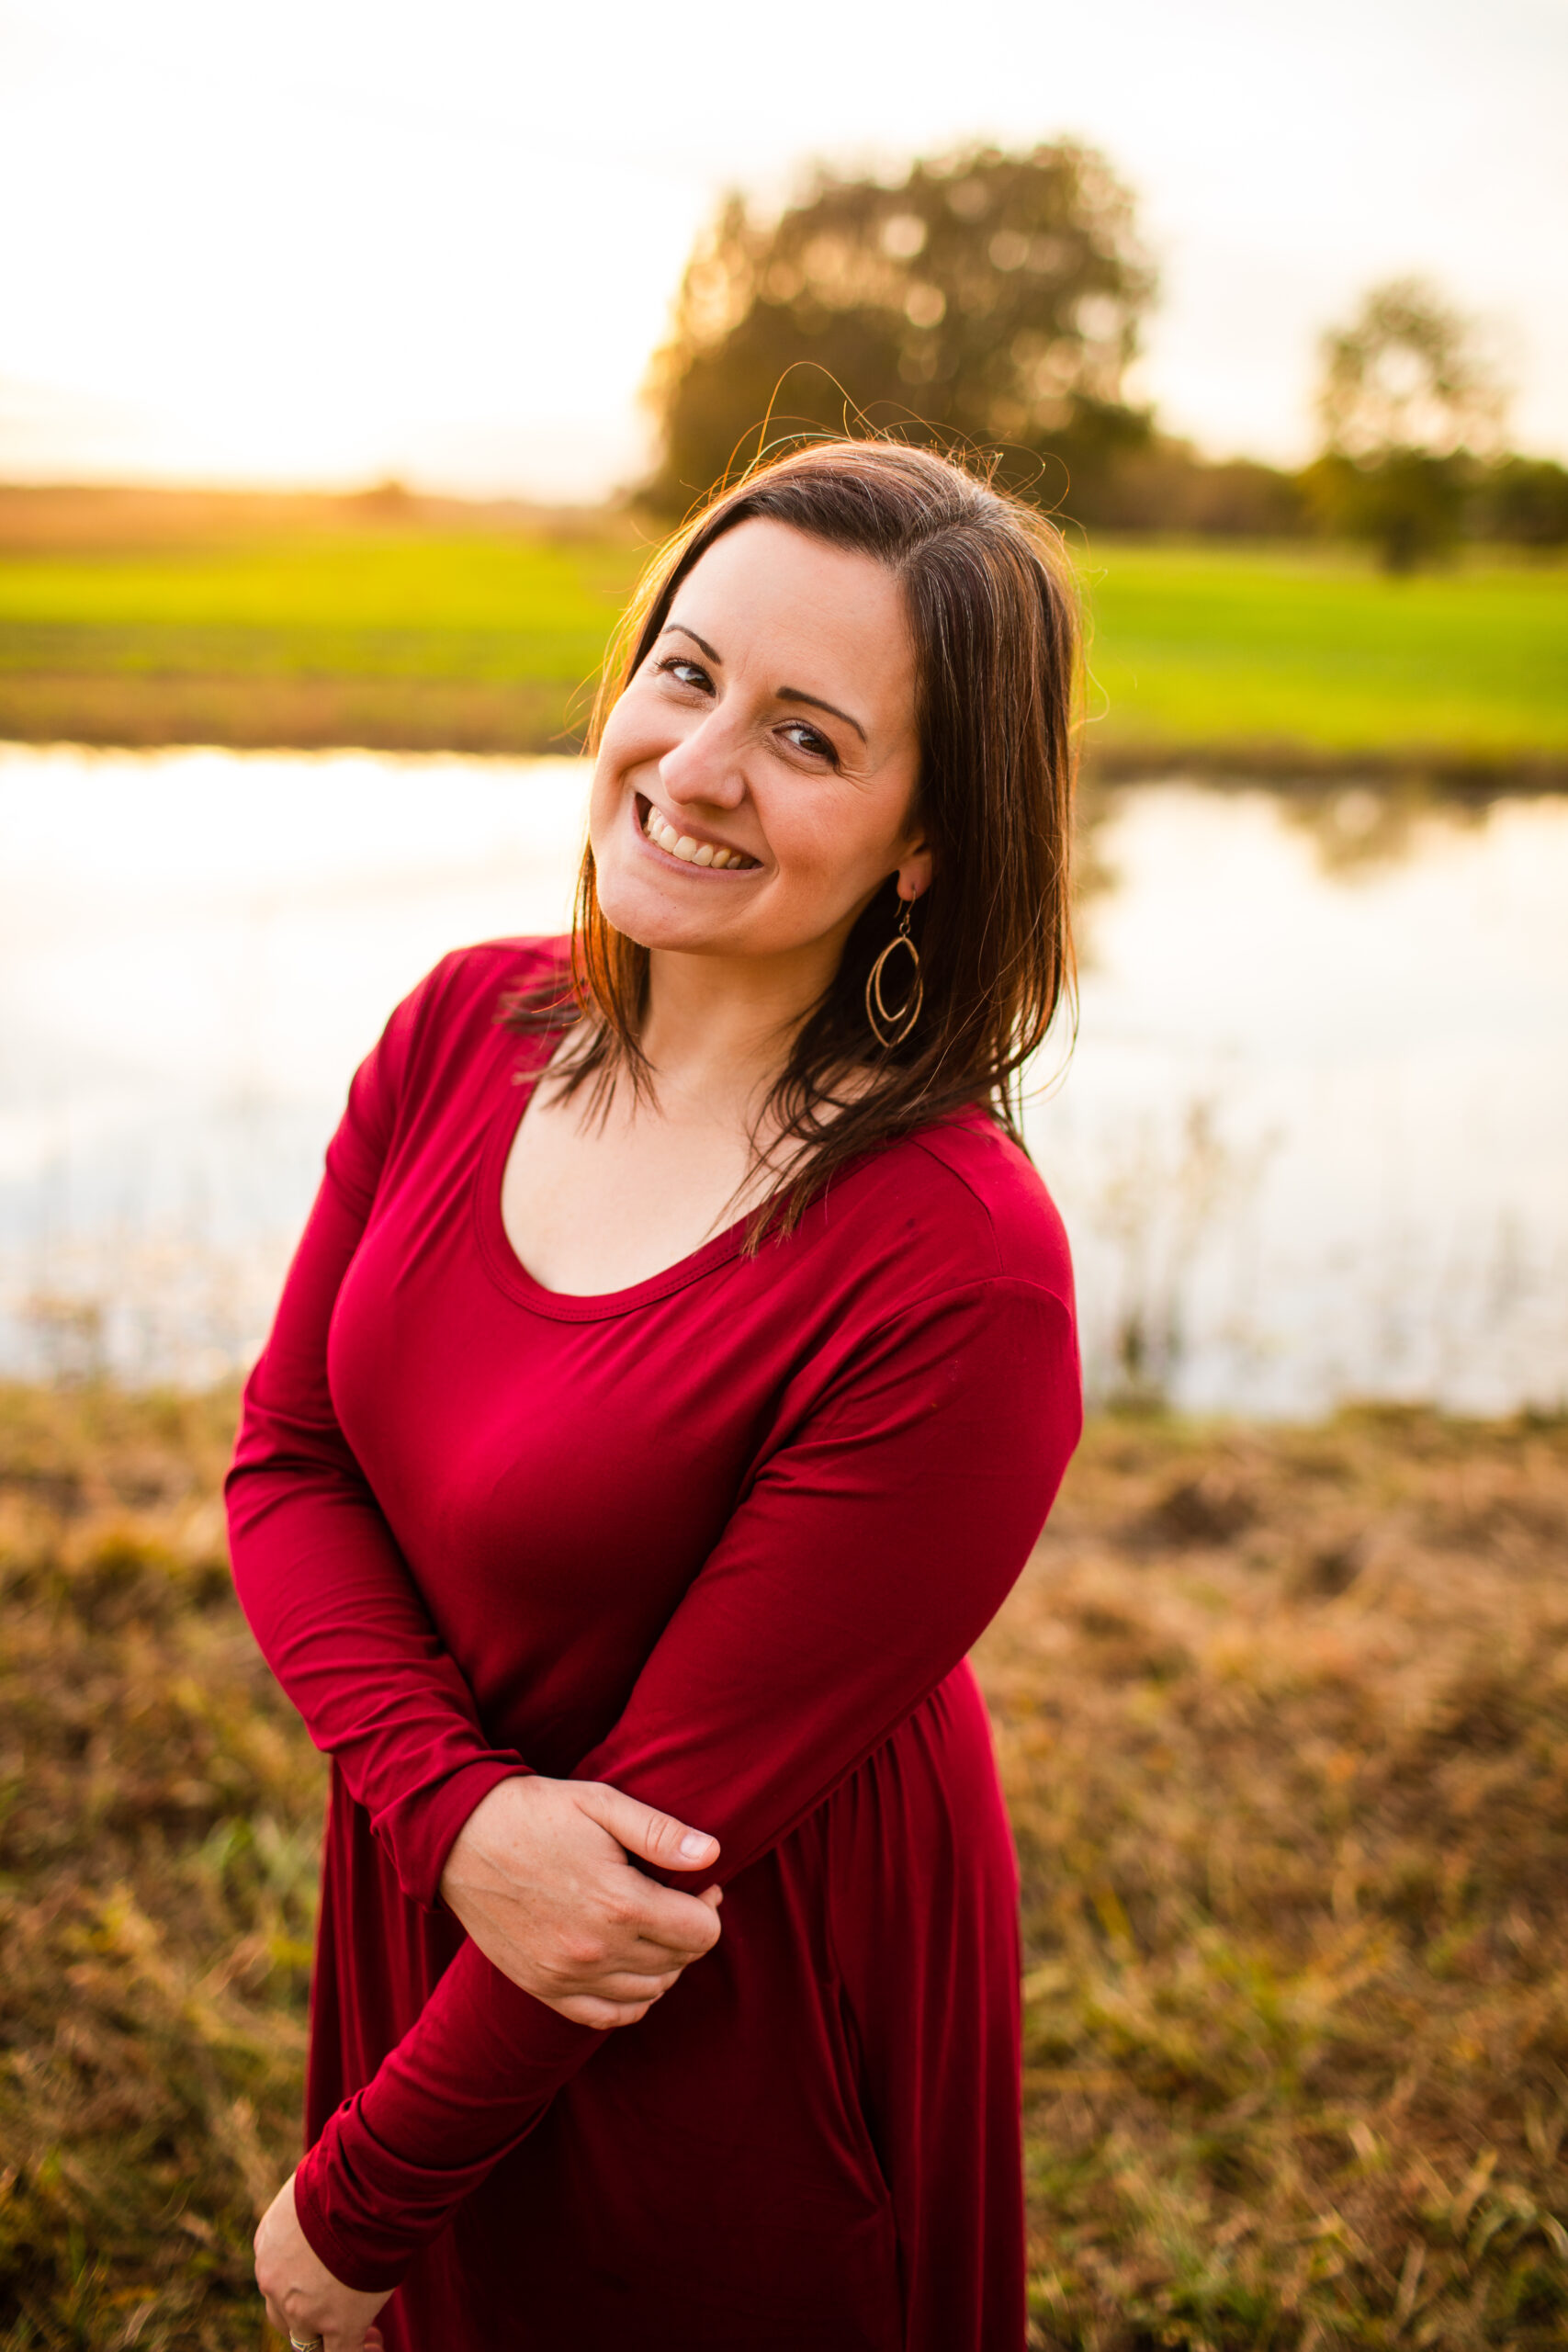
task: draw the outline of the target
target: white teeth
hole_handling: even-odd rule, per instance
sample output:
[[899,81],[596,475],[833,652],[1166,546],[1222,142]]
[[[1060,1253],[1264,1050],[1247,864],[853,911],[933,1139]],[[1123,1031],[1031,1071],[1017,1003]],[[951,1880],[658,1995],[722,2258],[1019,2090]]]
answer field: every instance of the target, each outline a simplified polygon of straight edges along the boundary
[[643,825],[645,837],[683,863],[715,870],[747,866],[756,863],[740,853],[698,842],[692,837],[678,833],[650,803]]

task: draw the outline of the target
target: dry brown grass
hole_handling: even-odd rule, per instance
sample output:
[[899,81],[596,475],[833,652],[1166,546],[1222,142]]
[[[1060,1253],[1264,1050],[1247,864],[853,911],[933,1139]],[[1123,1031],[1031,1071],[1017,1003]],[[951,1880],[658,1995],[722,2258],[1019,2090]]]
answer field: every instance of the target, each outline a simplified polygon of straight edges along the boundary
[[[982,1652],[1025,1867],[1035,2328],[1040,2344],[1091,2346],[1546,2346],[1568,2337],[1568,2205],[1558,2156],[1568,2112],[1568,2008],[1562,1932],[1568,1824],[1568,1428],[1463,1428],[1415,1414],[1352,1417],[1304,1432],[1103,1422],[1091,1429],[1040,1556]],[[253,2217],[294,2152],[321,1769],[253,1652],[228,1593],[216,1497],[232,1401],[0,1392],[0,2346],[258,2347],[246,2248]]]
[[1029,2140],[1035,2226],[1033,2308],[1040,2342],[1091,2346],[1544,2345],[1568,2341],[1568,2193],[1558,2157],[1568,2116],[1568,1432],[1561,1426],[1459,1427],[1423,1414],[1380,1413],[1303,1432],[1101,1425],[1092,1430],[1036,1563],[983,1650],[1026,1883]]
[[515,757],[573,754],[581,751],[583,697],[555,683],[291,676],[96,674],[60,667],[0,676],[0,741],[143,750],[191,744],[237,750],[321,751],[337,748]]
[[142,1399],[0,1391],[0,2345],[14,2346],[257,2346],[263,2338],[248,2273],[253,2221],[295,2149],[321,1792],[321,1768],[261,1666],[231,1597],[217,1489],[232,1423],[232,1399]]

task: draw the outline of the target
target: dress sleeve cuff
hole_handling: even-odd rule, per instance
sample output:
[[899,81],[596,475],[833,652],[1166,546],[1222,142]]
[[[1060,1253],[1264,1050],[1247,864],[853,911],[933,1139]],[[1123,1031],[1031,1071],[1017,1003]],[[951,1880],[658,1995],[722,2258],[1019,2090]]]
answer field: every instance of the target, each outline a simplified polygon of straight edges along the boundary
[[516,1757],[490,1756],[474,1759],[431,1790],[421,1792],[392,1807],[375,1820],[374,1827],[390,1853],[403,1893],[428,1911],[441,1909],[440,1883],[449,1853],[462,1827],[491,1790],[511,1777],[532,1777],[532,1769]]
[[332,2206],[327,2145],[333,2129],[329,2124],[328,2132],[306,2154],[294,2177],[295,2206],[300,2230],[313,2252],[340,2284],[360,2293],[389,2293],[400,2282],[415,2249],[404,2247],[400,2259],[389,2255],[367,2258],[335,2225]]

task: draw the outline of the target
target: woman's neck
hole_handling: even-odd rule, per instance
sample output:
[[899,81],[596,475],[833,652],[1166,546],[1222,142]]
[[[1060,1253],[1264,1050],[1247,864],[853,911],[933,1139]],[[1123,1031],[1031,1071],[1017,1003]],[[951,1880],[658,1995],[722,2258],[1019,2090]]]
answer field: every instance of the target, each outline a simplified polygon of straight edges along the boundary
[[716,958],[655,950],[650,957],[648,1007],[640,1040],[661,1102],[704,1105],[710,1114],[729,1112],[747,1122],[786,1063],[794,1036],[829,984],[836,957],[808,951],[785,957]]

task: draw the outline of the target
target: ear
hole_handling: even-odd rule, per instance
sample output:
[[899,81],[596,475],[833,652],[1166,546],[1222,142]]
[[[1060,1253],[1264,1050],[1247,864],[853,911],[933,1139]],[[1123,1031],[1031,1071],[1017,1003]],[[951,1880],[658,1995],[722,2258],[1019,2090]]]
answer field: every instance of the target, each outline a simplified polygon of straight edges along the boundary
[[921,897],[931,888],[934,868],[934,854],[923,839],[919,839],[908,846],[897,872],[897,892],[902,900],[912,902]]

